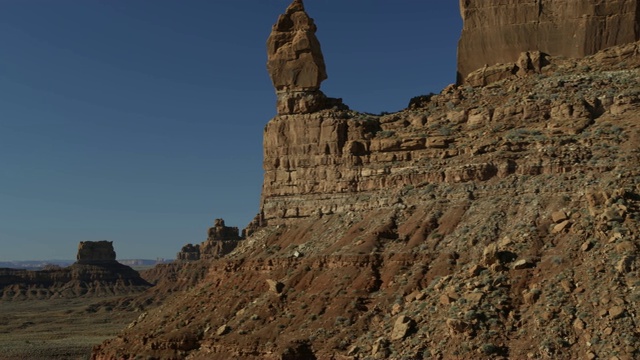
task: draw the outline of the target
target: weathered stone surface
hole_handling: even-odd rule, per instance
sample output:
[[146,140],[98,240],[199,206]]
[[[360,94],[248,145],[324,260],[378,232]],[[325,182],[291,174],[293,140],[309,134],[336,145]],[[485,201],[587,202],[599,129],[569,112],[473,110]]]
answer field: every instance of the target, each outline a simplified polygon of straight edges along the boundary
[[266,281],[269,287],[269,290],[274,293],[278,294],[282,293],[282,292],[284,288],[284,284],[278,281],[270,279],[267,279]]
[[[633,283],[636,270],[620,274],[614,269],[621,256],[638,256],[616,246],[624,241],[637,242],[640,197],[637,120],[640,107],[636,102],[639,75],[637,51],[619,48],[579,60],[555,60],[537,76],[512,74],[501,83],[479,89],[470,86],[450,87],[437,94],[412,103],[412,109],[380,116],[349,111],[323,110],[315,113],[277,116],[266,127],[261,227],[229,256],[218,260],[182,264],[187,267],[206,263],[204,280],[166,302],[162,309],[119,336],[94,349],[96,360],[141,356],[158,358],[273,359],[290,358],[493,358],[582,358],[589,348],[601,355],[624,351],[632,359],[638,352],[617,346],[638,333],[631,316],[639,312]],[[397,315],[408,314],[416,321],[412,338],[389,343]],[[235,330],[222,337],[200,336],[192,350],[177,351],[184,348],[181,333],[200,334],[203,328],[215,329],[226,324]],[[571,227],[553,235],[551,213],[565,206],[570,212]],[[302,354],[287,344],[293,339],[308,339],[314,354]],[[446,148],[428,147],[421,140],[442,136],[452,140]],[[578,333],[572,326],[573,319],[584,314],[591,323]],[[605,216],[607,209],[626,207],[624,218]],[[626,113],[612,113],[614,102],[630,106]],[[577,251],[586,239],[593,244],[589,252]],[[417,289],[427,297],[421,301],[411,301]],[[623,186],[631,189],[629,196],[611,189]],[[599,334],[608,326],[616,329],[606,338]],[[468,270],[475,264],[487,266],[488,271]],[[572,294],[564,279],[578,285]],[[621,313],[609,310],[613,305],[625,308]],[[604,96],[621,100],[598,102]],[[305,257],[293,258],[295,251],[304,252]],[[519,63],[535,61],[531,54]],[[353,356],[352,345],[361,349]],[[509,270],[521,266],[532,270]]]
[[225,335],[231,331],[231,328],[227,325],[226,324],[221,326],[216,330],[216,335],[219,336]]
[[463,83],[468,74],[487,65],[491,66],[500,63],[516,63],[522,52],[537,51],[555,56],[583,57],[608,47],[634,42],[640,39],[640,0],[577,0],[573,1],[555,0],[460,0],[461,12],[464,23],[462,34],[458,48],[458,82]]
[[223,219],[215,219],[213,227],[209,228],[208,233],[208,240],[238,240],[240,239],[238,227],[230,227],[226,226]]
[[317,29],[314,22],[305,11],[302,0],[295,0],[279,18],[272,31],[267,41],[267,50],[268,58],[267,67],[274,86],[277,91],[314,91],[319,90],[321,82],[327,78],[324,60],[319,41],[315,35]]
[[612,306],[608,311],[609,316],[613,319],[617,319],[623,317],[626,311],[624,307],[620,306]]
[[208,237],[206,241],[200,244],[200,257],[203,259],[218,258],[227,255],[236,248],[242,239],[239,235],[239,231],[238,227],[227,227],[223,219],[215,219],[213,227],[209,228],[208,233]]
[[116,254],[114,250],[112,241],[84,241],[79,243],[77,257],[77,263],[86,264],[98,262],[108,262],[115,261],[116,257]]
[[560,223],[566,220],[568,220],[568,217],[565,211],[560,210],[553,213],[552,214],[552,219],[554,222],[555,223]]
[[552,230],[553,233],[561,233],[571,225],[571,221],[569,220],[565,220],[555,225]]

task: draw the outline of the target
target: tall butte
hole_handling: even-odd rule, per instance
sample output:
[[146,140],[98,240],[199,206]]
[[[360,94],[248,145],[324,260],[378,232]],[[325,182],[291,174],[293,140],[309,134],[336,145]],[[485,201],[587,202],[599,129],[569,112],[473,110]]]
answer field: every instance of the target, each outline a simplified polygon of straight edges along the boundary
[[305,10],[302,0],[294,0],[273,26],[272,31],[267,41],[267,68],[277,94],[277,103],[278,115],[310,113],[324,109],[333,104],[331,99],[327,99],[320,90],[321,82],[327,79],[325,64],[320,44],[315,34],[317,29],[313,19],[309,17]]
[[458,47],[458,83],[464,83],[468,74],[478,69],[500,63],[511,63],[516,61],[522,52],[537,51],[554,56],[563,56],[573,58],[580,58],[592,54],[609,47],[626,44],[640,40],[640,0],[464,0],[460,0],[460,9],[464,24],[461,38]]

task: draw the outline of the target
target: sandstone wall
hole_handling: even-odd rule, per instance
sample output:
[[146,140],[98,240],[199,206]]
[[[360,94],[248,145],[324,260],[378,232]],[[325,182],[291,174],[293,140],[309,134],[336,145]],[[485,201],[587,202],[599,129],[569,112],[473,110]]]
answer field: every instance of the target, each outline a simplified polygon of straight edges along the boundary
[[554,56],[583,57],[608,47],[634,42],[640,39],[640,0],[464,0],[460,0],[460,7],[464,25],[458,48],[458,82],[462,83],[469,73],[485,66],[516,61],[521,52],[537,50]]

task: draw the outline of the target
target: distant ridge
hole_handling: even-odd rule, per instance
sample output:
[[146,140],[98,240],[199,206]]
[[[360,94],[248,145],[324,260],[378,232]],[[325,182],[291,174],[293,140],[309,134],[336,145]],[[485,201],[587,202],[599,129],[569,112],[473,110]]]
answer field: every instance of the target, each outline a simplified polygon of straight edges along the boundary
[[[42,260],[4,261],[0,262],[0,268],[8,268],[34,270],[40,270],[52,265],[56,266],[65,267],[72,265],[76,260],[48,259],[44,260]],[[121,264],[129,266],[152,266],[161,263],[168,263],[172,261],[171,259],[160,258],[155,260],[149,259],[128,259],[116,260]]]

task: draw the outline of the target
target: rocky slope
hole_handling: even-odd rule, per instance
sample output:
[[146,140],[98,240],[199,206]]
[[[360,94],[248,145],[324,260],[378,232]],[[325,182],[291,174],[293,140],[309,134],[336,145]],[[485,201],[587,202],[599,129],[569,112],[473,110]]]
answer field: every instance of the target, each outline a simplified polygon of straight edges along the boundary
[[151,284],[146,281],[133,269],[117,262],[112,242],[104,241],[97,242],[81,242],[78,249],[77,262],[66,268],[55,267],[47,270],[35,271],[12,269],[0,269],[0,299],[5,300],[41,299],[65,297],[92,296],[123,295],[137,294],[149,288]]
[[[548,57],[542,65],[477,86],[450,86],[438,94],[415,97],[405,111],[383,115],[362,114],[332,102],[323,102],[314,111],[301,107],[281,112],[265,127],[261,224],[225,258],[188,263],[206,271],[201,281],[168,299],[159,309],[145,313],[119,336],[94,348],[94,360],[142,357],[169,359],[406,359],[575,358],[634,359],[640,355],[638,260],[640,209],[640,43],[630,43],[578,60]],[[300,1],[293,2],[296,12],[304,11]]]
[[538,51],[551,55],[578,58],[593,54],[600,50],[613,46],[625,44],[640,40],[640,0],[575,0],[571,1],[553,0],[460,0],[461,14],[464,20],[464,26],[458,49],[458,83],[464,82],[468,74],[485,66],[490,66],[500,63],[509,63],[517,60],[521,52]]

